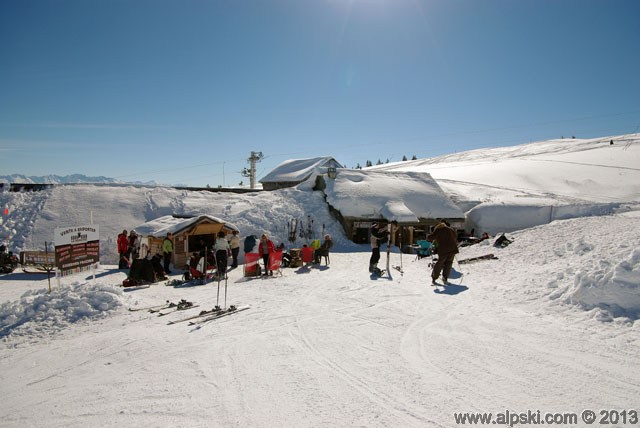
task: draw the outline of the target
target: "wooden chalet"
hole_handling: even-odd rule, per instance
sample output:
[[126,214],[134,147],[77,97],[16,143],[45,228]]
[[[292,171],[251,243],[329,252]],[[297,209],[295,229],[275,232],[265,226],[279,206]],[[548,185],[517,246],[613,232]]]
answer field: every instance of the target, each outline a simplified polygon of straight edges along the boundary
[[167,215],[150,221],[138,226],[133,229],[142,239],[145,244],[149,247],[149,255],[162,254],[162,244],[167,234],[172,233],[174,251],[172,261],[173,265],[178,269],[182,269],[187,263],[190,255],[194,252],[200,251],[202,241],[209,247],[215,242],[217,233],[221,230],[228,234],[235,230],[239,232],[238,228],[233,224],[216,217],[207,215],[200,215],[191,217]]

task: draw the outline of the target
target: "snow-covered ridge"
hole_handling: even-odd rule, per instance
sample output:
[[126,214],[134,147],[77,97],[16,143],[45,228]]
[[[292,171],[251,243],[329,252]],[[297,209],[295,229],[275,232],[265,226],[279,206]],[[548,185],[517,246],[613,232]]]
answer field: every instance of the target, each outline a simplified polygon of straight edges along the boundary
[[[10,175],[0,175],[0,183],[42,184],[64,184],[87,183],[100,183],[123,184],[127,183],[127,182],[103,176],[88,176],[80,174],[74,174],[63,176],[53,174],[44,176],[28,176],[21,174],[12,174]],[[148,182],[141,182],[137,181],[129,184],[155,185],[156,183],[152,181]]]
[[482,232],[496,233],[500,231],[512,231],[547,223],[554,220],[612,213],[622,207],[634,209],[640,204],[640,133],[583,140],[577,139],[551,140],[509,147],[481,149],[432,158],[381,165],[369,168],[375,170],[428,172],[440,186],[467,214],[467,228]]

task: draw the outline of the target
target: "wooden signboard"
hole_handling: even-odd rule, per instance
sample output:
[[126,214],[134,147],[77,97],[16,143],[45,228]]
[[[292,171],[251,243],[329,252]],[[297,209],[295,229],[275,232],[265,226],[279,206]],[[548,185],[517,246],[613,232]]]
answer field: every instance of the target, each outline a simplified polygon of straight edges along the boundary
[[55,229],[55,262],[59,276],[65,276],[89,270],[99,262],[99,229],[98,225],[91,225],[87,226],[75,226]]

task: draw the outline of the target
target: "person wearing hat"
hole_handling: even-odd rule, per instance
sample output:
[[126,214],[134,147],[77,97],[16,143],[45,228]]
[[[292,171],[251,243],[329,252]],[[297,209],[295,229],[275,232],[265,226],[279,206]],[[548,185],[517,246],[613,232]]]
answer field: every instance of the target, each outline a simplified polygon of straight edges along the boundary
[[119,256],[119,269],[126,269],[129,267],[128,262],[128,252],[129,248],[128,243],[127,230],[123,230],[123,232],[117,236],[117,245]]
[[370,232],[370,240],[372,252],[370,259],[369,266],[369,272],[375,273],[381,276],[382,272],[377,266],[377,264],[380,258],[380,246],[384,244],[387,240],[387,229],[385,225],[380,225],[377,223],[373,223]]
[[321,256],[328,256],[329,252],[333,245],[330,234],[326,234],[324,237],[324,241],[318,249],[314,251],[314,263],[319,264],[321,263]]

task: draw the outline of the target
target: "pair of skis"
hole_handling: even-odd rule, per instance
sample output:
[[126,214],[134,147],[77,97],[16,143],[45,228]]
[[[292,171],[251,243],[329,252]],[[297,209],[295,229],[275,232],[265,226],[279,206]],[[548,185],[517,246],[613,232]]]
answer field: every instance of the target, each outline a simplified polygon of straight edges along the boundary
[[[158,313],[160,317],[176,311],[180,311],[195,308],[199,306],[182,298],[181,301],[177,303],[173,303],[168,300],[163,304],[149,306],[145,307],[137,308],[129,308],[129,311],[147,311],[151,313]],[[168,309],[168,311],[164,311]]]
[[152,313],[158,313],[158,316],[164,316],[173,313],[173,312],[186,310],[199,307],[199,305],[196,305],[192,302],[187,301],[183,298],[178,304],[170,303],[168,307],[163,308],[159,309],[150,309],[149,312]]
[[478,261],[487,260],[494,260],[499,258],[492,253],[490,253],[485,255],[459,260],[458,263],[461,264],[470,263]]
[[161,304],[143,307],[137,308],[129,308],[129,311],[142,311],[159,310],[163,309],[168,308],[171,303],[168,299],[165,303]]
[[189,325],[199,324],[230,315],[246,310],[250,308],[248,305],[244,306],[238,307],[231,305],[228,309],[223,309],[217,306],[210,310],[201,311],[199,314],[176,320],[170,321],[169,320],[168,325],[170,325],[189,321]]
[[220,294],[220,285],[222,277],[218,276],[217,298],[216,305],[213,309],[202,311],[199,314],[177,320],[171,321],[167,324],[174,324],[188,321],[190,326],[200,324],[237,313],[251,308],[248,305],[239,307],[232,305],[227,308],[227,292],[228,278],[225,273],[224,302],[224,309],[219,306]]

